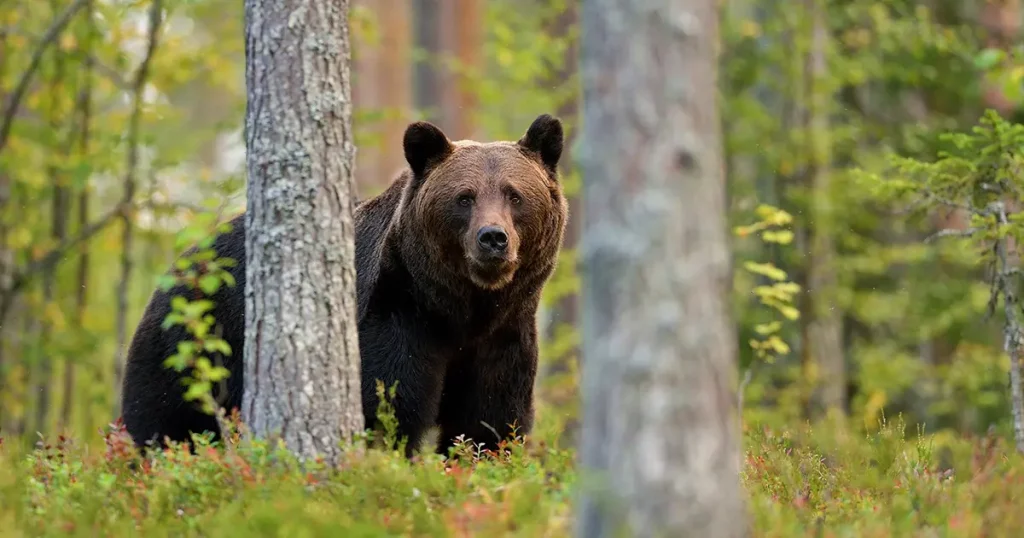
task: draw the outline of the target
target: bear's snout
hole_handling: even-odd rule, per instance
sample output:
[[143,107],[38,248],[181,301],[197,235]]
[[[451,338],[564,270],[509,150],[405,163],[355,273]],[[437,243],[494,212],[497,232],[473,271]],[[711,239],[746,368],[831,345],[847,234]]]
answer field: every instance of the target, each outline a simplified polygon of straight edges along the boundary
[[478,247],[484,254],[494,256],[496,255],[503,256],[508,247],[508,235],[501,226],[491,225],[481,227],[477,234],[477,241]]
[[515,231],[493,222],[477,228],[475,234],[471,232],[467,238],[470,242],[466,254],[468,265],[469,276],[477,285],[487,289],[497,289],[511,282],[518,264],[517,247],[518,241]]

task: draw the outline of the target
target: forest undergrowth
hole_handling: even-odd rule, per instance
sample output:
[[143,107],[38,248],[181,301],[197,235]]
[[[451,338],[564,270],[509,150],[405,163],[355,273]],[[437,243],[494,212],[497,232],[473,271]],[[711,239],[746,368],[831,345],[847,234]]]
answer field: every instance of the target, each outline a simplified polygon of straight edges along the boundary
[[[227,448],[198,437],[195,455],[179,444],[141,460],[120,423],[110,424],[103,432],[102,450],[60,437],[29,453],[0,443],[0,536],[530,536],[571,537],[575,494],[584,481],[577,479],[573,450],[559,444],[561,425],[555,412],[542,414],[533,436],[506,444],[501,452],[477,451],[470,442],[459,445],[453,462],[431,453],[408,461],[388,434],[381,443],[365,437],[354,444],[339,467],[330,469],[315,461],[301,466],[285,449],[247,438],[236,419]],[[1016,536],[1024,521],[1018,502],[1024,492],[1024,461],[1001,436],[961,437],[910,432],[899,419],[883,423],[873,433],[856,433],[840,419],[833,418],[781,432],[765,426],[745,425],[744,476],[753,536],[893,537],[900,536],[987,537]]]

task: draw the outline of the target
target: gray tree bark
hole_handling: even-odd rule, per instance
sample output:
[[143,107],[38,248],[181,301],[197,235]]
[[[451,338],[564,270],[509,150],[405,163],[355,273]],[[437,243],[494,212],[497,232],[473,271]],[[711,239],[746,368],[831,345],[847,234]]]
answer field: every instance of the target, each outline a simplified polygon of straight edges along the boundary
[[732,538],[747,535],[746,514],[739,475],[740,440],[736,409],[736,333],[729,306],[731,274],[720,122],[717,107],[718,12],[715,0],[680,1],[586,0],[582,3],[581,71],[583,90],[583,114],[579,160],[583,173],[583,230],[580,250],[583,282],[583,422],[581,460],[584,487],[576,535],[588,538],[617,535],[622,529],[637,537],[663,536]]
[[247,171],[246,262],[243,420],[256,436],[280,435],[290,449],[303,460],[320,455],[335,462],[345,441],[363,428],[356,315],[356,276],[354,262],[354,146],[352,141],[348,18],[349,0],[245,0],[247,110],[246,117]]

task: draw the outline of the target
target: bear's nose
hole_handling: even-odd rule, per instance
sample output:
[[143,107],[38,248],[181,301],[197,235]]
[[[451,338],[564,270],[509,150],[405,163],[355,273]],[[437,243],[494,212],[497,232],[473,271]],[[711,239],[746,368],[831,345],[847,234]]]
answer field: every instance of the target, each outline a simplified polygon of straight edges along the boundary
[[485,250],[491,252],[504,252],[508,245],[508,237],[506,233],[500,226],[489,225],[481,228],[478,233],[477,238],[478,244]]

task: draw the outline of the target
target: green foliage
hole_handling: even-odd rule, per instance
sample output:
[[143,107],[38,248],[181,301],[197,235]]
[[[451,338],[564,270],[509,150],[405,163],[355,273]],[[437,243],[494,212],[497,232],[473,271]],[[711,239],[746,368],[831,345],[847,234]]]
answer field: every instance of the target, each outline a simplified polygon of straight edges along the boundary
[[[1016,52],[983,52],[983,36],[974,17],[977,3],[858,1],[814,3],[825,10],[824,69],[814,77],[810,71],[814,20],[809,10],[784,2],[727,1],[722,21],[721,98],[733,224],[745,224],[754,208],[766,203],[794,215],[792,249],[754,241],[735,242],[736,259],[772,264],[806,290],[812,234],[825,229],[834,248],[835,287],[827,292],[829,306],[841,315],[851,414],[857,426],[871,431],[881,410],[905,413],[911,422],[925,422],[931,430],[984,431],[991,423],[1004,430],[1009,414],[992,412],[990,379],[1000,370],[983,370],[981,365],[998,366],[1001,336],[981,325],[990,292],[978,276],[978,257],[955,242],[924,243],[946,211],[892,212],[892,202],[860,179],[859,169],[880,171],[892,155],[926,160],[949,145],[942,133],[965,130],[985,106],[983,88],[1017,64]],[[799,393],[805,377],[799,364],[814,317],[802,310],[812,302],[800,300],[801,318],[778,329],[778,338],[796,351],[750,381],[747,406],[777,427],[802,417]],[[747,270],[738,270],[735,302],[741,343],[759,337],[755,328],[764,323],[761,300],[751,294]],[[820,144],[828,145],[827,190],[813,190]],[[826,127],[808,122],[809,99],[824,92]],[[745,366],[758,361],[757,350],[742,346],[740,363]],[[943,404],[945,396],[961,393],[958,405]]]
[[38,536],[85,532],[113,535],[143,533],[147,535],[295,535],[317,536],[356,535],[441,535],[445,532],[535,536],[543,530],[568,535],[568,488],[571,483],[571,454],[558,450],[527,450],[521,445],[503,455],[486,454],[447,465],[435,455],[413,463],[396,453],[377,451],[351,451],[337,469],[313,469],[298,462],[284,448],[257,441],[240,443],[234,452],[223,452],[198,440],[197,455],[190,455],[185,445],[175,445],[140,463],[124,431],[116,427],[106,435],[107,452],[98,458],[70,445],[50,447],[24,459],[9,453],[0,453],[0,521],[10,522],[0,527],[0,534],[23,532]]
[[376,412],[376,417],[379,422],[380,440],[380,447],[400,453],[404,453],[408,441],[405,437],[399,438],[397,433],[398,427],[398,422],[394,412],[393,402],[396,396],[397,386],[397,381],[390,387],[386,389],[383,381],[377,380],[375,389],[378,400],[378,408]]
[[[1006,341],[1007,351],[1013,351],[1019,346],[1020,308],[1015,295],[1021,272],[1018,262],[1010,261],[1008,238],[1017,246],[1024,235],[1024,216],[1016,207],[1024,196],[1024,177],[1020,172],[1024,126],[1006,121],[990,109],[969,132],[949,133],[939,138],[946,144],[936,160],[929,162],[893,155],[891,168],[880,174],[863,173],[862,180],[866,186],[874,189],[878,198],[908,205],[909,211],[933,211],[938,208],[964,211],[969,218],[964,229],[947,228],[939,231],[934,237],[953,237],[968,241],[978,264],[993,268],[990,276],[986,278],[991,291],[987,305],[990,315],[994,312],[1001,296],[1005,303],[1004,332],[1012,336]],[[977,395],[979,404],[988,406],[999,400],[989,390]],[[985,372],[991,375],[1004,369],[991,367]],[[975,390],[984,391],[988,386],[980,384]]]
[[[752,292],[764,306],[774,310],[788,320],[792,321],[799,318],[800,312],[794,305],[795,294],[799,292],[799,286],[789,280],[786,272],[769,262],[760,263],[749,261],[742,265],[746,271],[753,275],[767,278],[772,284],[753,286]],[[780,228],[792,222],[792,216],[786,212],[770,206],[762,205],[755,210],[759,220],[749,225],[738,227],[734,233],[741,238],[756,234],[766,243],[786,245],[792,241],[793,235],[791,231]],[[771,363],[777,356],[789,353],[790,347],[778,336],[783,325],[779,319],[755,324],[753,329],[757,337],[749,339],[749,345],[754,351],[758,359]]]
[[[118,355],[118,319],[125,319],[128,339],[154,287],[150,275],[164,272],[175,251],[173,237],[195,210],[238,207],[230,195],[242,186],[239,163],[218,150],[231,150],[237,118],[244,110],[244,40],[224,37],[241,35],[242,17],[223,17],[238,6],[221,0],[164,0],[165,21],[147,78],[138,141],[127,137],[131,105],[131,88],[146,37],[147,2],[91,2],[43,52],[38,71],[30,81],[0,158],[0,297],[7,282],[7,270],[28,271],[26,283],[17,293],[0,333],[0,426],[8,435],[20,429],[93,433],[114,405],[114,360]],[[17,2],[0,6],[0,102],[4,105],[26,71],[48,27],[69,2]],[[134,175],[137,205],[125,213],[136,229],[128,274],[120,274],[122,219],[112,212],[122,197],[128,151],[137,143],[141,160]],[[38,404],[32,384],[49,384],[53,393],[42,423],[27,422]],[[66,249],[53,234],[61,221],[70,240],[94,227],[99,231]],[[49,256],[56,258],[50,294],[43,285],[48,272],[30,269]],[[130,283],[123,309],[112,289],[121,279]],[[48,380],[39,368],[45,361],[52,366]],[[99,442],[95,434],[82,437],[85,443]],[[213,289],[212,276],[200,285]],[[78,266],[87,259],[84,272]]]
[[[971,216],[970,228],[978,230],[976,238],[984,244],[1010,235],[1015,238],[1019,227],[999,222],[991,204],[1020,199],[1024,190],[1024,177],[1020,173],[1022,156],[1020,148],[1024,140],[1024,125],[1007,122],[994,111],[988,110],[970,132],[948,133],[938,137],[945,145],[934,162],[926,162],[912,157],[892,156],[892,169],[886,172],[884,181],[878,174],[864,176],[874,182],[876,195],[882,200],[911,201],[913,210],[920,211],[941,207],[966,210]],[[1015,224],[1023,217],[1009,216],[1010,222]],[[1009,207],[1005,212],[1014,213]]]
[[[974,440],[970,432],[1008,432],[1007,361],[999,332],[984,322],[992,293],[980,270],[993,254],[982,247],[1005,234],[1019,239],[1019,217],[1000,227],[985,210],[1002,196],[1018,200],[1020,127],[989,115],[975,132],[966,130],[988,104],[982,88],[995,87],[1010,104],[1022,104],[1020,50],[984,48],[974,2],[887,0],[819,2],[826,15],[817,22],[803,3],[730,0],[724,10],[720,85],[732,223],[743,240],[734,241],[736,314],[741,367],[751,376],[745,388],[746,480],[758,536],[1014,536],[1021,522],[1012,504],[1020,492],[1021,463],[999,439]],[[226,373],[209,358],[227,353],[209,315],[210,297],[230,282],[226,262],[209,253],[210,210],[238,209],[244,176],[235,151],[244,103],[244,44],[237,4],[218,0],[167,0],[167,24],[146,84],[136,199],[145,200],[127,214],[138,232],[131,273],[120,275],[120,218],[59,259],[50,296],[36,277],[22,290],[0,338],[0,429],[20,424],[35,411],[34,373],[43,361],[74,365],[72,420],[62,427],[80,435],[81,447],[68,445],[23,455],[10,437],[0,456],[0,535],[230,534],[480,535],[569,536],[573,476],[571,452],[550,447],[578,421],[578,328],[559,312],[580,289],[571,237],[542,299],[542,378],[539,382],[538,422],[529,444],[510,442],[501,455],[485,454],[468,441],[455,446],[456,465],[431,455],[406,462],[389,403],[395,388],[379,387],[380,450],[353,451],[339,470],[301,470],[280,447],[232,436],[228,453],[200,438],[198,456],[171,448],[133,470],[130,444],[119,429],[108,436],[103,459],[88,446],[101,440],[91,432],[110,414],[118,322],[123,315],[129,337],[158,275],[178,252],[196,243],[200,248],[160,283],[180,291],[167,324],[183,326],[190,336],[167,365],[190,373],[190,395],[210,408],[210,390]],[[21,269],[53,252],[58,186],[77,204],[66,211],[73,236],[119,201],[128,150],[128,84],[137,65],[147,2],[96,3],[92,18],[79,17],[45,55],[0,158],[0,251]],[[446,57],[427,58],[437,70],[451,70],[476,99],[473,116],[481,138],[516,138],[538,112],[558,112],[567,122],[568,140],[579,125],[571,113],[581,92],[568,58],[581,29],[564,21],[573,1],[486,1],[482,65],[470,67]],[[811,237],[825,229],[835,251],[834,309],[841,313],[852,422],[803,429],[803,352],[812,317],[803,311]],[[6,2],[0,9],[0,97],[9,96],[60,3]],[[972,239],[924,242],[946,216],[945,201],[981,210],[968,225],[980,230]],[[360,106],[353,112],[358,147],[386,144],[377,125],[406,112]],[[386,43],[387,32],[363,5],[352,9],[353,54]],[[936,433],[905,441],[900,428],[879,425],[879,417],[896,412]],[[823,73],[810,73],[815,23],[827,28]],[[74,137],[83,130],[79,97],[89,88],[93,119],[84,149]],[[576,197],[583,181],[569,153],[563,163],[565,191]],[[79,313],[77,262],[90,255],[86,303]],[[109,288],[120,277],[131,281],[124,311]],[[825,126],[806,121],[813,98],[823,98]],[[895,215],[891,206],[907,200],[923,202]],[[816,190],[813,178],[824,169],[828,187]],[[77,198],[88,194],[84,225]],[[58,387],[66,374],[58,369],[51,382]]]
[[[192,254],[180,257],[175,263],[172,271],[160,279],[159,285],[165,292],[177,288],[178,293],[170,299],[171,310],[160,327],[165,330],[176,325],[182,326],[193,339],[178,342],[177,353],[164,360],[164,366],[179,372],[190,369],[191,375],[182,379],[187,388],[183,398],[187,401],[198,401],[203,411],[208,414],[216,414],[218,406],[213,396],[213,385],[222,382],[231,374],[223,365],[214,365],[211,357],[230,356],[232,351],[228,343],[213,332],[216,326],[216,321],[210,312],[215,306],[213,300],[204,297],[215,295],[222,285],[233,287],[236,282],[228,270],[237,264],[237,260],[217,256],[217,252],[212,248],[216,235],[207,235],[200,240]],[[217,228],[217,234],[229,233],[230,223],[222,223]],[[194,236],[196,228],[187,228],[182,237]],[[186,294],[193,295],[192,299],[187,298]]]
[[[0,444],[0,536],[132,535],[161,536],[279,535],[326,536],[572,536],[572,507],[578,485],[572,452],[546,446],[542,439],[508,443],[505,451],[481,453],[466,445],[457,447],[458,459],[450,462],[430,453],[412,461],[395,451],[349,450],[337,468],[299,463],[284,447],[235,435],[233,451],[224,451],[198,438],[196,455],[178,443],[141,461],[121,425],[108,427],[103,452],[87,451],[67,438],[26,456]],[[1024,493],[1024,461],[997,437],[905,436],[902,420],[867,435],[854,435],[833,423],[784,431],[755,427],[746,430],[743,475],[754,536],[917,537],[1015,536],[1024,521],[1016,500]]]

